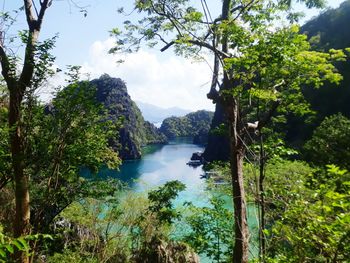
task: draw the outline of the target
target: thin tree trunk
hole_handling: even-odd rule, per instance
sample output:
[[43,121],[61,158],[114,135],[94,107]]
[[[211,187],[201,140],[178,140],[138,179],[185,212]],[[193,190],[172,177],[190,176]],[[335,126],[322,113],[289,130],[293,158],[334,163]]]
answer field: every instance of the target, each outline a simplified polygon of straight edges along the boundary
[[[24,174],[24,156],[23,141],[20,121],[21,117],[20,112],[21,103],[23,98],[23,93],[17,85],[14,87],[9,87],[10,91],[10,103],[9,118],[10,140],[12,159],[12,164],[14,173],[15,191],[15,198],[16,210],[14,224],[14,236],[17,237],[23,236],[29,234],[30,230],[30,226],[29,222],[30,218],[29,195],[29,187],[28,176]],[[25,263],[28,262],[28,258],[22,251],[17,251],[15,257],[17,261]]]
[[260,252],[261,262],[265,262],[266,241],[264,230],[266,226],[265,213],[265,197],[264,188],[265,168],[265,154],[263,146],[263,141],[261,136],[260,141],[260,154],[259,175],[259,185],[260,205],[260,227],[259,232],[260,248]]
[[231,168],[232,190],[234,209],[234,226],[235,242],[233,252],[233,263],[248,263],[249,239],[249,233],[247,221],[245,193],[243,178],[243,167],[244,147],[243,143],[239,137],[239,124],[238,107],[237,103],[234,99],[227,108],[229,124],[230,147],[231,151],[230,162]]

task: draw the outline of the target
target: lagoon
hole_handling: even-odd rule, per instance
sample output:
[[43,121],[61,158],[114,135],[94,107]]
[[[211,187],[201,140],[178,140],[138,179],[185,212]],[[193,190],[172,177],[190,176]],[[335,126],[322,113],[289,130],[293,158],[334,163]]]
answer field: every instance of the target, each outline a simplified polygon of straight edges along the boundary
[[156,188],[158,186],[162,185],[168,181],[178,180],[186,185],[186,189],[180,193],[175,202],[179,205],[186,201],[191,201],[196,205],[203,206],[208,203],[208,193],[206,190],[206,185],[205,181],[199,177],[203,172],[201,166],[197,167],[192,167],[185,164],[190,160],[192,153],[204,150],[203,146],[192,144],[192,138],[179,138],[164,145],[152,145],[145,147],[142,158],[138,160],[132,160],[123,162],[119,171],[104,171],[102,174],[118,178],[127,183],[133,191],[141,192]]
[[[178,138],[165,145],[152,145],[144,147],[142,158],[137,160],[124,161],[119,170],[120,171],[107,170],[103,171],[103,176],[111,176],[119,179],[127,183],[132,190],[138,192],[144,192],[155,188],[171,180],[178,180],[186,185],[186,189],[179,193],[178,197],[175,201],[175,206],[180,206],[185,202],[191,202],[197,206],[208,206],[210,197],[215,191],[207,189],[207,185],[205,179],[200,178],[203,173],[202,166],[196,167],[191,167],[186,164],[190,159],[193,152],[203,151],[204,147],[200,145],[194,145],[191,138]],[[252,235],[250,252],[252,257],[256,256],[258,251],[256,241],[258,231],[257,210],[254,205],[248,206],[248,222]],[[225,197],[227,207],[232,209],[232,204],[231,197]],[[201,256],[201,262],[211,262],[206,258]]]

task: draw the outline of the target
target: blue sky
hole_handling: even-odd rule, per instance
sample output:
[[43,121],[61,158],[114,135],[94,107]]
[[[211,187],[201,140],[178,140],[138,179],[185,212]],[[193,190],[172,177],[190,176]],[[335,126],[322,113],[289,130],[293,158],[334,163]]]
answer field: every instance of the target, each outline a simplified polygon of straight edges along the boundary
[[[41,39],[54,36],[57,32],[59,36],[54,51],[57,66],[62,68],[66,65],[82,65],[84,73],[89,73],[91,78],[97,77],[103,73],[107,73],[114,77],[121,77],[127,84],[129,93],[133,99],[153,104],[162,107],[171,107],[176,106],[192,110],[205,109],[213,109],[213,105],[206,98],[210,76],[210,68],[204,63],[196,63],[173,56],[171,52],[165,54],[156,50],[142,49],[139,53],[123,56],[125,63],[119,66],[115,63],[120,57],[107,54],[108,49],[113,46],[113,42],[108,33],[113,27],[120,26],[123,20],[137,18],[137,13],[128,18],[116,13],[119,7],[124,6],[126,10],[130,10],[134,1],[118,0],[74,0],[78,5],[86,7],[88,12],[86,17],[72,4],[67,0],[54,0],[52,6],[48,9],[42,29]],[[22,0],[0,0],[0,7],[5,11],[13,10],[22,4]],[[23,16],[18,18],[17,22],[11,30],[15,31],[26,26]],[[318,10],[303,10],[307,15],[305,20],[318,14]],[[328,0],[328,6],[338,7],[342,0]],[[215,4],[217,0],[208,0],[208,4]],[[59,82],[59,77],[52,81],[54,85]],[[48,92],[43,91],[43,97],[47,96]]]

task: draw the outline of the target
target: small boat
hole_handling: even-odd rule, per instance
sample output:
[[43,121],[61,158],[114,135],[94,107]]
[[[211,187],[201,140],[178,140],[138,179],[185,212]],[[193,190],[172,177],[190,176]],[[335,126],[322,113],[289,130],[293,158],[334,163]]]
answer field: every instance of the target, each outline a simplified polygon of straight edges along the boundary
[[197,160],[202,161],[204,160],[203,156],[203,152],[197,152],[193,153],[190,160],[194,160],[192,161]]
[[197,166],[202,165],[202,162],[199,160],[189,160],[191,161],[187,162],[187,165],[192,166]]

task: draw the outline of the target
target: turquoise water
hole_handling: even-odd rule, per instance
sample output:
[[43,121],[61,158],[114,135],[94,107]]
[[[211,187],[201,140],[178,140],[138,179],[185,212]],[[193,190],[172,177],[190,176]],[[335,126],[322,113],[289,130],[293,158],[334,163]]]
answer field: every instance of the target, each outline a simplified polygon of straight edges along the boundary
[[[193,167],[186,165],[194,152],[203,151],[204,147],[192,144],[192,139],[188,138],[180,138],[175,141],[173,141],[166,145],[153,145],[145,147],[142,159],[138,160],[126,161],[122,164],[119,171],[106,170],[102,171],[102,175],[116,177],[127,183],[133,191],[141,192],[153,189],[171,180],[178,180],[186,185],[186,189],[180,193],[178,197],[175,201],[175,206],[181,206],[185,201],[190,202],[197,206],[205,206],[209,205],[209,197],[215,192],[206,190],[206,181],[199,176],[204,173],[201,167]],[[252,233],[257,233],[257,228],[256,209],[253,205],[248,208],[248,220],[250,227]],[[257,254],[257,248],[252,241],[250,250],[252,258]],[[232,199],[228,196],[225,197],[227,208],[232,209]],[[201,255],[201,262],[206,263],[211,262],[206,258]]]
[[147,146],[146,152],[140,160],[125,161],[121,166],[119,172],[115,171],[103,171],[101,174],[116,177],[128,183],[132,190],[139,192],[148,190],[164,184],[168,181],[174,180],[178,180],[186,185],[185,191],[181,192],[176,200],[176,204],[181,204],[185,201],[190,201],[197,205],[203,206],[207,204],[208,200],[208,194],[205,190],[206,186],[205,181],[199,177],[203,172],[202,167],[192,167],[185,164],[190,160],[193,152],[202,151],[205,149],[201,146],[192,144],[190,138],[180,138],[175,141],[173,141],[166,145],[157,145]]

